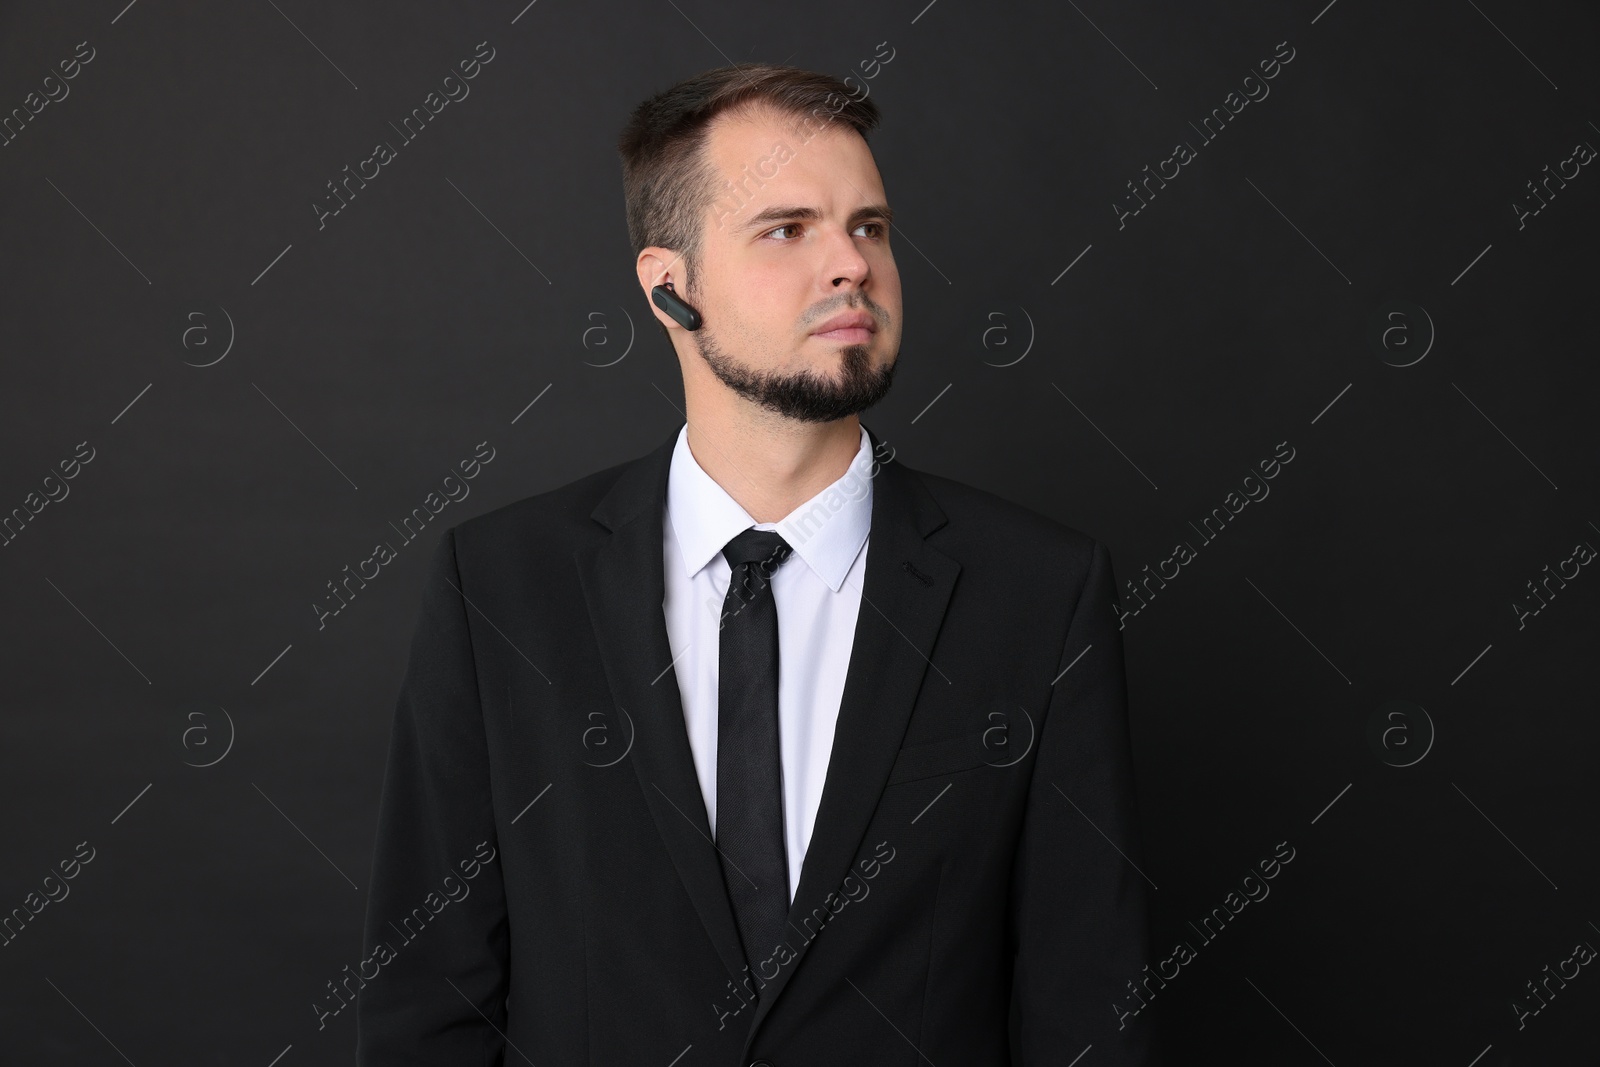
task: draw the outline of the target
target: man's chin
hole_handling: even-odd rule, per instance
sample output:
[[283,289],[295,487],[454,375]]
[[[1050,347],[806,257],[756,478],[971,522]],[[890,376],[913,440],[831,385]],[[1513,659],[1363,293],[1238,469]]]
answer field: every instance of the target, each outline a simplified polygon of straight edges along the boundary
[[796,353],[801,371],[762,373],[742,365],[721,351],[712,335],[695,338],[703,359],[723,385],[764,408],[781,416],[803,422],[826,423],[856,415],[879,402],[887,393],[896,366],[892,355],[887,363],[878,364],[871,343],[804,347]]

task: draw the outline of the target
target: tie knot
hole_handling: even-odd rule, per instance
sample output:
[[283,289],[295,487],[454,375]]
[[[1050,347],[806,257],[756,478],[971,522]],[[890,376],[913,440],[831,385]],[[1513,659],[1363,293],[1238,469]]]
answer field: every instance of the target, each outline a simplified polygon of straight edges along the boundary
[[736,569],[742,564],[758,563],[765,574],[773,571],[791,555],[793,550],[778,532],[758,530],[752,527],[734,536],[722,550],[731,568]]

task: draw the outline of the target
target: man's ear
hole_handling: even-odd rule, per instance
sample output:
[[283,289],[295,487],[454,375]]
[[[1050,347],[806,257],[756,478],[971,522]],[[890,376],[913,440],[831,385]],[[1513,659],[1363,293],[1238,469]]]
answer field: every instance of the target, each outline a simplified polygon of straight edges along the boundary
[[642,250],[636,260],[636,272],[639,283],[656,319],[666,329],[682,329],[681,325],[659,308],[651,298],[651,291],[656,286],[671,282],[672,291],[682,296],[686,290],[687,275],[684,262],[679,252],[659,246],[651,246]]

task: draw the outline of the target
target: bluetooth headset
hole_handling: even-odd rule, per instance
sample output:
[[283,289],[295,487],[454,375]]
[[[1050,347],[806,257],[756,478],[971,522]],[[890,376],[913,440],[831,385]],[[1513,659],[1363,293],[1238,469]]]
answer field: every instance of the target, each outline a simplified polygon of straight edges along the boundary
[[657,285],[651,291],[652,301],[665,312],[689,331],[697,331],[702,324],[702,319],[697,310],[682,300],[673,290],[673,283],[669,280],[663,285]]

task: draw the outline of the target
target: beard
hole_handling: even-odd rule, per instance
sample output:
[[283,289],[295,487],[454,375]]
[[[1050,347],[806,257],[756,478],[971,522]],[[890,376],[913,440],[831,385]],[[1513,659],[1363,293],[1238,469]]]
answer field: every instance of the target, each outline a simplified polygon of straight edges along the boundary
[[743,365],[720,348],[713,334],[703,328],[692,335],[701,356],[722,383],[740,395],[770,411],[797,421],[825,423],[856,415],[879,402],[889,391],[897,360],[874,370],[868,345],[846,345],[839,348],[840,368],[837,380],[808,371],[786,374],[757,371]]

